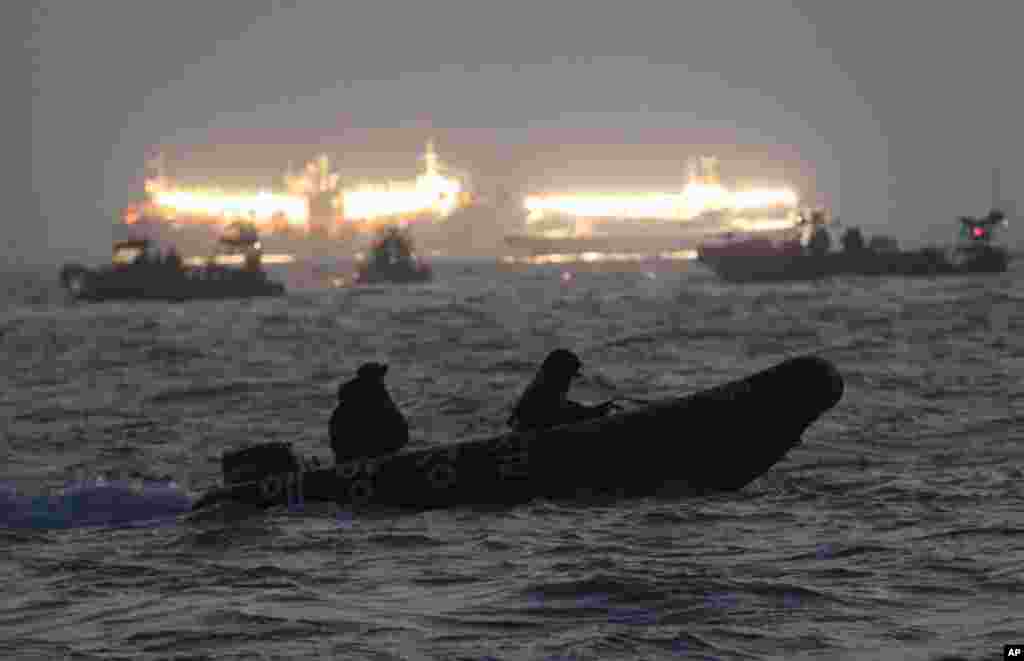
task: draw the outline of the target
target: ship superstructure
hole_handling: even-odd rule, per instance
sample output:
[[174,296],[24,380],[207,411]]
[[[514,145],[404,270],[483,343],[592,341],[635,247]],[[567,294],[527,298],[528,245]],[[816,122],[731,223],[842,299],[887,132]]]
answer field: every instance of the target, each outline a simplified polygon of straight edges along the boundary
[[231,191],[210,187],[187,187],[176,184],[167,174],[164,158],[159,154],[147,163],[144,198],[125,209],[117,231],[118,238],[144,238],[174,244],[182,254],[200,257],[207,254],[225,228],[238,221],[251,224],[259,230],[266,264],[320,264],[354,260],[365,253],[382,228],[393,225],[407,229],[425,249],[436,254],[451,244],[455,252],[470,239],[493,234],[493,248],[500,246],[501,232],[485,225],[494,216],[479,212],[480,202],[469,192],[466,175],[455,176],[442,162],[431,139],[421,157],[422,171],[412,180],[348,185],[333,167],[329,156],[321,153],[297,171],[289,164],[279,190]]
[[665,193],[547,194],[528,196],[524,202],[528,215],[525,232],[507,237],[506,243],[519,253],[518,258],[524,261],[542,261],[557,256],[587,255],[591,261],[606,257],[612,260],[659,255],[679,259],[693,259],[698,241],[712,232],[732,230],[759,231],[786,229],[799,223],[798,196],[789,188],[730,190],[721,183],[718,172],[718,159],[712,156],[688,158],[686,180],[680,191]]

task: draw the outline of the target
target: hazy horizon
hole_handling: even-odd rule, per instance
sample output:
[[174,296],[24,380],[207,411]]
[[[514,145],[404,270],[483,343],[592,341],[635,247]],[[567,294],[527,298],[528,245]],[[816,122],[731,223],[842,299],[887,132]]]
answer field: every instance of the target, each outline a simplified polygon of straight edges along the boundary
[[[390,1],[355,7],[310,0],[214,8],[194,2],[70,5],[44,1],[33,13],[25,42],[29,77],[31,161],[29,185],[15,205],[26,210],[9,222],[7,262],[18,254],[32,262],[108,253],[111,220],[139,191],[146,154],[163,146],[180,174],[273,178],[287,165],[322,150],[339,154],[341,169],[376,174],[411,172],[425,137],[436,136],[442,158],[487,184],[502,183],[512,191],[623,186],[666,190],[681,181],[686,157],[702,152],[719,155],[723,178],[783,180],[828,205],[846,222],[904,237],[952,235],[956,215],[983,213],[989,207],[991,167],[1001,167],[1003,197],[1022,208],[1024,138],[1012,119],[1024,93],[1010,86],[1021,51],[1013,27],[1024,23],[1024,8],[991,4],[989,11],[909,2],[896,9],[877,3],[825,8],[810,2],[724,0],[691,8],[668,2],[521,3],[494,6],[457,0],[412,4]],[[1013,225],[1007,238],[1018,242],[1023,232]]]

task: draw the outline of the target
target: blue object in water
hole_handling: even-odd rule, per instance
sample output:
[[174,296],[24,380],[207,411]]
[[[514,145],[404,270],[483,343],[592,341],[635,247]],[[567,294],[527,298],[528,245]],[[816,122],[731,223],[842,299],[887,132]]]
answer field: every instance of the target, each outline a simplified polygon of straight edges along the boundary
[[22,496],[12,487],[4,484],[0,490],[0,526],[12,528],[37,529],[58,529],[88,526],[121,525],[136,523],[166,521],[190,510],[192,504],[189,496],[171,484],[155,483],[146,485],[140,490],[133,489],[126,484],[97,482],[77,484],[56,495]]

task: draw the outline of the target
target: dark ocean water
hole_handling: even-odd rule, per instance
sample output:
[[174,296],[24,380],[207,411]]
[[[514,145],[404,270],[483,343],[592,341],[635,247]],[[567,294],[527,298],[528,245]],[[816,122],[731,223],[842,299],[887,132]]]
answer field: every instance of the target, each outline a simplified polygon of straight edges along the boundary
[[[1003,644],[1024,641],[1024,271],[1018,263],[1008,275],[947,279],[864,279],[741,287],[721,284],[695,264],[684,273],[581,274],[565,280],[557,269],[503,274],[490,265],[440,265],[437,283],[414,287],[306,291],[271,301],[70,305],[53,285],[54,273],[6,275],[0,319],[0,421],[3,431],[0,558],[7,598],[0,608],[0,657],[7,659],[302,659],[405,660],[932,659],[956,653],[972,659],[1001,658]],[[539,502],[504,510],[464,508],[400,517],[351,515],[327,505],[257,512],[225,508],[209,514],[172,516],[218,479],[220,451],[250,442],[288,439],[303,453],[329,457],[325,434],[337,384],[366,360],[388,360],[390,389],[410,419],[416,444],[425,446],[500,431],[508,409],[546,352],[560,345],[580,351],[590,374],[575,392],[580,399],[675,396],[749,374],[795,354],[818,353],[837,363],[847,382],[843,401],[807,432],[804,443],[762,479],[734,494],[599,503]],[[160,521],[67,527],[68,521],[102,517],[129,503]],[[679,443],[714,443],[715,429],[679,429]]]

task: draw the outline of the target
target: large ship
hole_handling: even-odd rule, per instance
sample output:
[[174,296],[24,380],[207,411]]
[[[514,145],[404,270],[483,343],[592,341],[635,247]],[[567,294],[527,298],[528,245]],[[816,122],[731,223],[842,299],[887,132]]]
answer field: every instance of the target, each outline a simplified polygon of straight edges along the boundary
[[364,259],[377,235],[384,227],[395,226],[407,232],[427,255],[497,255],[503,235],[498,217],[509,217],[507,196],[483,196],[469,189],[467,176],[455,176],[439,159],[432,140],[427,142],[421,173],[412,180],[345,186],[326,154],[319,155],[297,173],[289,166],[277,191],[235,191],[181,186],[169,177],[162,157],[149,161],[143,198],[126,208],[115,229],[115,240],[145,240],[174,246],[179,253],[196,260],[206,258],[225,228],[238,221],[257,227],[263,248],[263,264],[293,276],[314,276],[318,272],[351,271]]
[[504,260],[509,263],[623,262],[659,260],[665,261],[694,259],[699,242],[712,233],[730,230],[768,230],[794,226],[798,221],[798,197],[789,188],[732,191],[723,186],[717,173],[717,159],[707,156],[690,159],[686,183],[680,191],[668,193],[597,194],[547,194],[530,196],[524,201],[528,214],[525,232],[507,236],[505,240],[513,254]]

